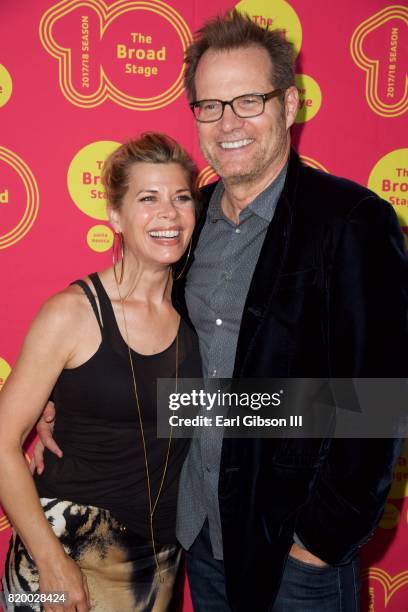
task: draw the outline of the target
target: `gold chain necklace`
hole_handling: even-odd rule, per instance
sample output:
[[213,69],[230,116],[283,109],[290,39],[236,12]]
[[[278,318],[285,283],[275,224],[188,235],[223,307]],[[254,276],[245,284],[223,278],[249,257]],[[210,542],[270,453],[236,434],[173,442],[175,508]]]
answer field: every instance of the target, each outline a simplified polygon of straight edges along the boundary
[[[128,330],[124,304],[130,293],[129,291],[123,299],[121,295],[118,283],[116,283],[121,306],[124,323],[125,336],[132,376],[133,386],[137,409],[139,420],[144,457],[147,482],[149,509],[149,521],[151,538],[156,567],[160,578],[160,582],[165,582],[161,572],[157,556],[153,522],[154,515],[161,493],[164,483],[167,471],[171,445],[172,439],[172,426],[170,429],[170,433],[165,462],[158,492],[155,500],[153,504],[150,477],[147,454],[147,447],[145,439],[143,424],[137,388],[136,378],[129,340]],[[177,394],[178,376],[178,341],[180,321],[180,316],[177,330],[176,341],[175,376],[175,391]]]

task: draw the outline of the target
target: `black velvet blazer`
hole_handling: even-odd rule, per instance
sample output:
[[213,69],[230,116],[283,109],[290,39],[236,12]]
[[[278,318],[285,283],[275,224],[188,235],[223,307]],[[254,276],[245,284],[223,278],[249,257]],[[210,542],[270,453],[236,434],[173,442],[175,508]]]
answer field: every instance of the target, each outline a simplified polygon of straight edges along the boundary
[[[244,308],[235,361],[234,377],[408,377],[408,263],[402,233],[392,207],[362,186],[302,165],[297,154],[292,149],[285,185],[260,253]],[[225,439],[223,443],[219,489],[227,593],[232,609],[238,612],[271,610],[277,592],[294,530],[311,552],[331,564],[341,564],[351,560],[372,535],[382,513],[392,479],[392,468],[401,450],[401,441],[384,439],[297,439],[251,440]],[[175,284],[173,294],[175,307],[185,316],[184,284],[182,280]],[[197,243],[206,213],[206,205],[195,230],[193,246]],[[207,205],[214,186],[202,189]]]

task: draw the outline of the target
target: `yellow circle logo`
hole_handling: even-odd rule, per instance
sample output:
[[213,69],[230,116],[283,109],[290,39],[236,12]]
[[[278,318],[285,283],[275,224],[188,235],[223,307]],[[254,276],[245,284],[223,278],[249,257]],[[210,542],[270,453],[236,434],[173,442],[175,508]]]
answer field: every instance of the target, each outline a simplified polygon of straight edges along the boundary
[[[9,364],[2,358],[0,358],[0,391],[3,386],[5,382],[11,371]],[[6,516],[0,516],[0,532],[7,529],[11,526]],[[0,509],[1,511],[1,506]]]
[[24,161],[12,151],[0,146],[0,226],[4,233],[0,234],[0,249],[6,248],[14,244],[23,238],[31,228],[37,216],[39,207],[39,195],[37,183],[30,169]]
[[12,92],[12,80],[10,75],[6,68],[0,63],[0,108],[4,106],[9,100],[11,96]]
[[87,244],[92,250],[100,253],[108,250],[112,247],[113,241],[113,232],[109,227],[105,225],[100,224],[94,226],[88,231],[87,236]]
[[303,123],[313,118],[318,112],[320,108],[322,100],[322,96],[320,87],[316,81],[310,76],[303,74],[297,74],[295,80],[299,93],[299,108],[296,119],[296,123]]
[[365,94],[368,105],[377,114],[384,117],[395,117],[403,115],[408,110],[408,84],[406,74],[406,56],[404,44],[408,22],[408,9],[402,2],[398,4],[391,4],[383,8],[358,25],[352,36],[350,44],[351,55],[356,65],[365,72]]
[[381,520],[378,526],[383,529],[391,529],[395,528],[398,523],[400,519],[400,513],[396,506],[388,502],[385,507],[383,515]]
[[300,159],[304,164],[313,168],[321,170],[325,172],[329,171],[319,162],[312,158],[308,156],[302,155],[300,155]]
[[198,187],[200,188],[214,181],[219,179],[218,175],[215,172],[210,166],[206,166],[199,174],[197,181]]
[[[397,611],[406,610],[406,589],[408,582],[408,569],[397,574],[391,575],[380,567],[372,566],[361,571],[361,580],[368,580],[369,588],[368,586],[369,598],[367,612],[374,612],[374,610],[385,610],[389,604],[391,599],[394,599],[393,604],[390,609]],[[377,593],[380,601],[378,609],[375,605]]]
[[[62,0],[49,8],[42,17],[39,30],[41,41],[46,51],[59,62],[59,84],[64,96],[75,105],[82,107],[94,107],[109,99],[122,106],[133,110],[144,111],[159,109],[173,102],[183,93],[184,55],[192,39],[192,32],[182,16],[169,4],[160,0],[119,0],[107,3],[103,0]],[[78,23],[80,28],[80,44],[78,49]]]
[[8,363],[2,358],[0,358],[0,390],[1,390],[3,386],[11,371],[11,369]]
[[393,205],[394,209],[398,216],[403,226],[408,226],[408,169],[407,165],[408,153],[408,148],[395,150],[387,154],[378,161],[371,171],[368,181],[368,187]]
[[[9,529],[11,526],[10,522],[8,520],[7,516],[4,515],[0,517],[0,532]],[[1,506],[0,508],[1,510]]]
[[394,469],[393,476],[393,483],[389,494],[388,499],[394,500],[401,499],[408,497],[408,441],[406,441],[402,455],[400,456]]
[[67,176],[68,188],[71,198],[79,209],[87,215],[95,219],[102,220],[108,220],[106,208],[106,194],[101,183],[101,172],[103,164],[108,155],[116,149],[120,143],[112,141],[98,141],[87,145],[78,152],[73,159],[69,167]]
[[262,27],[272,29],[278,29],[283,31],[287,40],[294,44],[296,55],[299,53],[302,42],[302,29],[300,21],[294,9],[284,0],[274,0],[272,3],[271,0],[243,0],[234,7],[242,14],[248,14],[255,23]]

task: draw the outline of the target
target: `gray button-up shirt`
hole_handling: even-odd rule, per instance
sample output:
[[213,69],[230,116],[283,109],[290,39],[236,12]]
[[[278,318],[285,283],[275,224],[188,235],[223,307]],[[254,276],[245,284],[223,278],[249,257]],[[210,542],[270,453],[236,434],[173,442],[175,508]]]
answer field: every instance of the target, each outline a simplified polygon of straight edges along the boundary
[[[237,344],[243,310],[253,274],[269,224],[273,217],[277,203],[283,188],[287,170],[286,165],[277,178],[254,201],[241,211],[237,225],[225,216],[220,205],[224,189],[222,181],[217,184],[210,201],[207,216],[194,254],[195,258],[188,275],[186,286],[186,301],[189,314],[198,334],[204,377],[231,378],[233,374]],[[188,549],[196,538],[207,516],[208,517],[213,554],[216,559],[223,559],[220,516],[218,500],[218,486],[222,441],[222,430],[212,427],[193,440],[181,474],[179,494],[177,536],[184,548]]]

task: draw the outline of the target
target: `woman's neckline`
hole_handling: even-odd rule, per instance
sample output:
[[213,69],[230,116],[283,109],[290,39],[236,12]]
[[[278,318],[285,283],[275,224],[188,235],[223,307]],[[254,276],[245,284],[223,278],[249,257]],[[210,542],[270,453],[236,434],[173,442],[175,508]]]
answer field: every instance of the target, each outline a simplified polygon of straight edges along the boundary
[[[125,346],[127,349],[128,345],[120,330],[116,317],[112,302],[106,290],[100,277],[98,272],[95,272],[95,276],[99,282],[99,284],[104,295],[112,316],[114,328],[124,346]],[[165,353],[171,350],[175,344],[181,328],[181,323],[182,319],[179,314],[179,322],[177,328],[176,334],[170,344],[165,348],[161,351],[149,354],[141,353],[129,345],[130,351],[138,357],[145,359],[159,357]],[[92,282],[92,279],[90,274],[90,278]],[[97,295],[98,299],[100,297]]]

